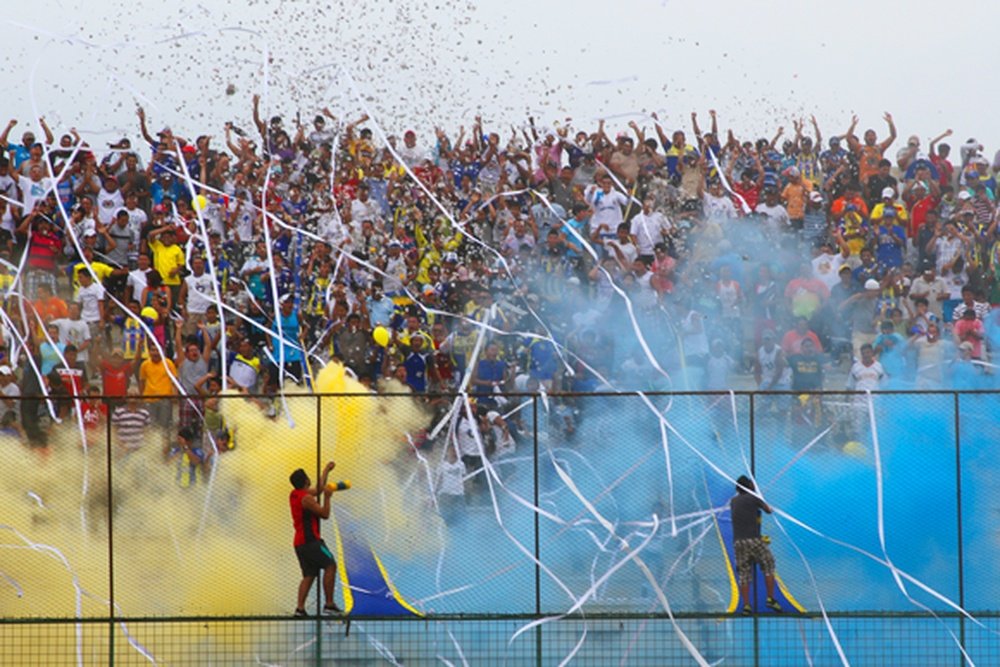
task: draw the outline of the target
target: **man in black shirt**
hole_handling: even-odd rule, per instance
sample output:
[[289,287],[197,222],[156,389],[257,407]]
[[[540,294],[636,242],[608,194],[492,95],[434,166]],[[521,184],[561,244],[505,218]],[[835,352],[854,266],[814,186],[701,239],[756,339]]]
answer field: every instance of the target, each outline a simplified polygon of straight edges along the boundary
[[749,615],[752,611],[750,596],[750,584],[753,573],[754,562],[763,570],[767,595],[766,602],[767,607],[778,612],[782,611],[780,604],[774,599],[775,569],[775,561],[768,545],[761,536],[760,527],[760,512],[772,513],[771,507],[753,492],[755,488],[753,481],[742,474],[737,480],[737,495],[731,499],[730,506],[733,529],[733,536],[740,591],[743,601],[742,614]]

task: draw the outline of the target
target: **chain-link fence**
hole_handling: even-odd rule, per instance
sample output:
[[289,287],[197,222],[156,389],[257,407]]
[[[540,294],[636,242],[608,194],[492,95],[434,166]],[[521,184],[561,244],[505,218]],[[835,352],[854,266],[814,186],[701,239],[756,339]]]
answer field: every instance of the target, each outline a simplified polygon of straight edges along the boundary
[[[0,494],[0,665],[69,664],[365,664],[654,665],[695,663],[750,665],[958,665],[967,657],[976,664],[1000,664],[994,485],[1000,464],[994,452],[1000,394],[967,392],[850,394],[829,392],[809,395],[737,393],[432,396],[388,394],[248,396],[152,401],[138,399],[12,400],[0,441],[6,452]],[[318,584],[311,587],[304,619],[291,615],[301,577],[293,548],[289,474],[300,466],[316,481],[328,460],[337,461],[329,480],[350,480],[350,489],[333,494],[331,518],[319,523],[338,565],[335,600],[350,611],[347,618],[316,615],[326,601]],[[761,523],[775,558],[781,614],[769,614],[763,604],[764,579],[753,579],[750,615],[743,617],[728,505],[738,475],[750,475],[775,513]]]

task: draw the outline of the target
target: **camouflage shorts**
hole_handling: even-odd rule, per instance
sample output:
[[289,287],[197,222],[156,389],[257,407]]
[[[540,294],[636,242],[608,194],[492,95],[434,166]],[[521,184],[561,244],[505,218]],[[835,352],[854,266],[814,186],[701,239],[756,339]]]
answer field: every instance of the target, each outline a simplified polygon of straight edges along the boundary
[[753,564],[757,563],[765,575],[773,575],[775,568],[775,562],[769,547],[760,537],[737,540],[734,545],[739,582],[747,581],[751,578]]

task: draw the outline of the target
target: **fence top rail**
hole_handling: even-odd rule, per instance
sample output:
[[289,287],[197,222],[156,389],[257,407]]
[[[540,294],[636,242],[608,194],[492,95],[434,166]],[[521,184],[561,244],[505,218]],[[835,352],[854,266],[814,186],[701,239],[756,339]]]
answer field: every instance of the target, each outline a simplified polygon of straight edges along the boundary
[[[637,390],[581,392],[546,392],[545,396],[556,398],[593,398],[713,396],[721,397],[730,396],[750,397],[755,396],[797,396],[806,395],[829,396],[860,396],[870,394],[874,396],[915,395],[962,396],[985,395],[1000,395],[1000,389],[923,390],[909,389],[867,391],[845,390],[834,390],[794,391],[790,390],[672,391],[641,391]],[[285,399],[350,398],[455,398],[464,395],[456,392],[428,392],[417,394],[409,392],[299,392],[284,392]],[[83,396],[51,395],[36,395],[13,396],[7,400],[20,401],[27,400],[80,401],[87,400],[126,401],[128,396],[95,394]],[[159,394],[134,397],[143,402],[166,399],[176,401],[204,399],[205,395]],[[230,400],[239,399],[274,399],[278,394],[256,393],[252,394],[225,392],[211,397]],[[539,399],[544,394],[536,392],[503,392],[489,395],[510,398]],[[482,395],[467,393],[468,398],[476,398]]]
[[[112,620],[116,623],[152,624],[185,623],[233,623],[300,622],[304,620],[339,620],[338,616],[314,615],[299,617],[284,614],[280,615],[243,615],[221,616],[206,615],[156,616],[117,616],[65,617],[0,617],[0,625],[28,625],[103,624]],[[350,614],[351,621],[403,622],[496,622],[511,621],[524,622],[552,618],[552,614],[526,613],[466,613],[393,616],[362,615]],[[558,621],[671,620],[719,620],[744,617],[740,614],[721,612],[652,612],[617,612],[593,612],[559,615]],[[870,620],[891,619],[969,618],[964,612],[945,610],[935,612],[872,610],[840,611],[826,610],[828,618]],[[823,619],[823,613],[816,611],[797,613],[757,615],[758,618],[804,619]],[[1000,619],[1000,610],[969,610],[968,614],[977,619]]]

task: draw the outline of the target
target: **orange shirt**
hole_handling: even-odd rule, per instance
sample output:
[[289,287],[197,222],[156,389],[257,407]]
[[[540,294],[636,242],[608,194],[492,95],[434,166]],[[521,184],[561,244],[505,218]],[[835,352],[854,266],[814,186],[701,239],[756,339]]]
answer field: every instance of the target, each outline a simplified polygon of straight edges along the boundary
[[859,179],[862,184],[866,184],[869,177],[878,172],[878,163],[882,158],[883,154],[881,148],[877,144],[871,146],[863,145],[858,149],[859,165]]
[[34,302],[33,305],[42,321],[46,323],[54,319],[68,318],[68,310],[67,303],[55,295],[44,300],[40,299]]
[[801,219],[805,216],[806,202],[807,198],[811,190],[811,186],[809,182],[801,179],[799,183],[789,183],[782,192],[782,197],[786,203],[786,208],[789,218],[795,220]]

